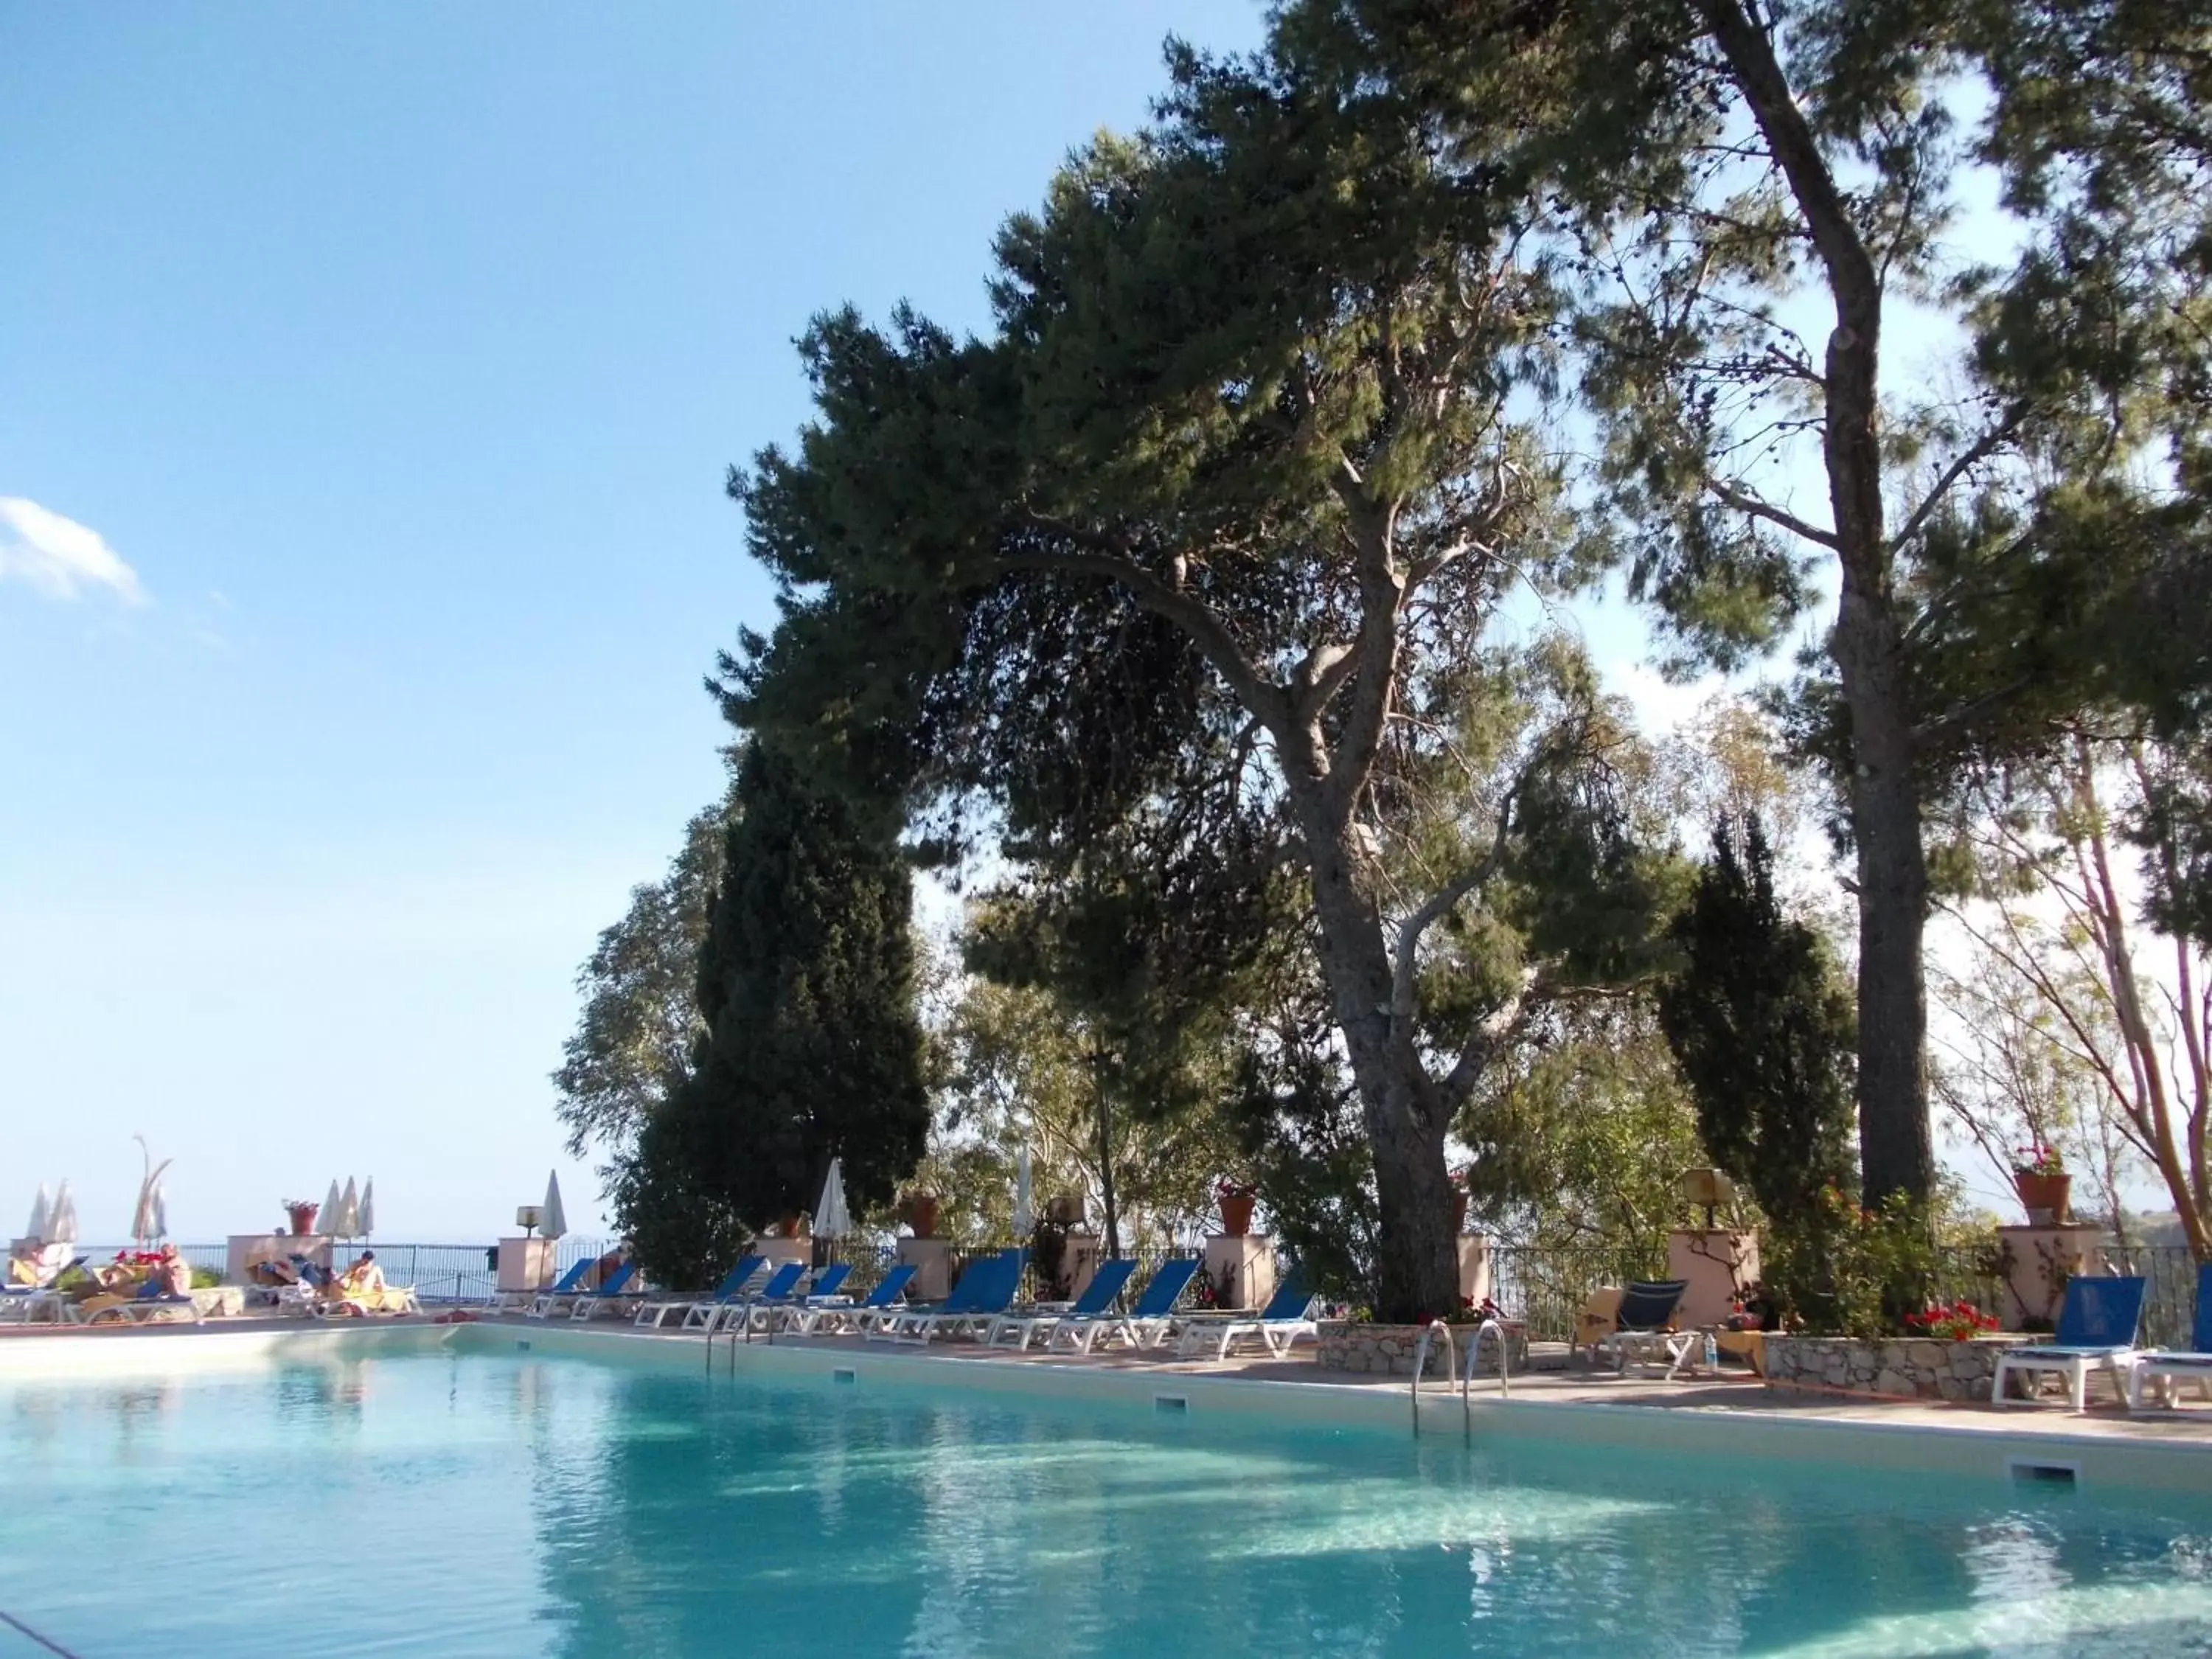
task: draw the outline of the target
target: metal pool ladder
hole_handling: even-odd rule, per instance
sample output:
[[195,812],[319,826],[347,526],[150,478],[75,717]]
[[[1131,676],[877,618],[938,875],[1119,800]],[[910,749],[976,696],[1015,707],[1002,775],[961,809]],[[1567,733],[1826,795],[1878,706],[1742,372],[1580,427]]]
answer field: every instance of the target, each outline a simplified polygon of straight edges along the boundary
[[1466,1365],[1462,1378],[1463,1423],[1470,1436],[1472,1422],[1470,1390],[1482,1338],[1486,1332],[1496,1336],[1499,1355],[1499,1394],[1502,1398],[1510,1398],[1510,1337],[1502,1322],[1494,1316],[1480,1322],[1467,1346]]
[[[1440,1318],[1431,1320],[1419,1339],[1415,1352],[1415,1365],[1410,1393],[1414,1434],[1418,1437],[1420,1431],[1419,1397],[1433,1338],[1441,1333],[1446,1361],[1447,1387],[1458,1379],[1455,1348],[1450,1328],[1446,1322]],[[1465,1393],[1462,1386],[1463,1412],[1465,1408]]]

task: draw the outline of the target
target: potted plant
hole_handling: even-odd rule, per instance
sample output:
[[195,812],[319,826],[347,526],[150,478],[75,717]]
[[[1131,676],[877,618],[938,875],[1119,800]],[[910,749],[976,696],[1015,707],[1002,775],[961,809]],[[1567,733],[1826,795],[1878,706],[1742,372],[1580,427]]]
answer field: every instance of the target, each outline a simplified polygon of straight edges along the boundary
[[1234,1237],[1244,1237],[1249,1233],[1256,1201],[1256,1189],[1253,1183],[1231,1177],[1224,1177],[1217,1183],[1216,1193],[1224,1236]]
[[282,1206],[287,1216],[292,1234],[295,1236],[311,1235],[320,1206],[318,1202],[287,1200],[283,1201]]
[[922,1191],[911,1191],[906,1194],[901,1206],[902,1215],[917,1239],[934,1237],[940,1208],[940,1199],[936,1194]]
[[1085,1218],[1085,1204],[1081,1195],[1063,1191],[1048,1200],[1045,1210],[1046,1218],[1065,1228],[1073,1228],[1082,1224]]
[[2020,1149],[2014,1170],[2015,1189],[2031,1224],[2059,1224],[2069,1219],[2071,1175],[2065,1170],[2060,1153],[2055,1148],[2039,1145]]

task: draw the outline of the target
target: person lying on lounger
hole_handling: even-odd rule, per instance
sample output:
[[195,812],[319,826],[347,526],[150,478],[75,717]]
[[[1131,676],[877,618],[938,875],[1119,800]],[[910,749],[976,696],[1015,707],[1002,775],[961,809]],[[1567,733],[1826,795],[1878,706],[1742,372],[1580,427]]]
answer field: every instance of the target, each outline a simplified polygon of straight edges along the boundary
[[42,1242],[36,1240],[25,1240],[9,1257],[6,1282],[9,1286],[34,1287],[45,1283]]
[[374,1313],[407,1312],[410,1297],[407,1291],[393,1291],[388,1286],[373,1251],[365,1251],[343,1273],[337,1276],[325,1292],[329,1311],[356,1316]]

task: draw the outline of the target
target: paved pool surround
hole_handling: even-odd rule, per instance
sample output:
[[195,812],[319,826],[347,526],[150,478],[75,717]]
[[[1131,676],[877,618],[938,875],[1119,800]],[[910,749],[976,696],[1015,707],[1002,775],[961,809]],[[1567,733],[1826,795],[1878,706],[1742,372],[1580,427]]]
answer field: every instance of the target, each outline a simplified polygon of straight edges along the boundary
[[1434,1381],[1416,1393],[1407,1379],[1325,1372],[1303,1352],[1295,1360],[1176,1364],[1121,1354],[1097,1357],[887,1347],[852,1339],[754,1341],[517,1318],[445,1325],[415,1320],[354,1323],[243,1322],[234,1329],[184,1327],[137,1333],[70,1332],[29,1340],[0,1340],[0,1381],[51,1381],[343,1360],[358,1354],[444,1346],[459,1354],[520,1352],[841,1389],[921,1387],[1119,1401],[1190,1416],[1257,1414],[1315,1426],[1480,1437],[1528,1438],[1725,1459],[1768,1457],[1821,1464],[1944,1471],[1966,1478],[2010,1480],[2021,1473],[2063,1472],[2087,1486],[2212,1492],[2212,1411],[2157,1419],[1846,1401],[1781,1396],[1749,1382],[1680,1382],[1563,1374],[1515,1376],[1509,1398],[1492,1377],[1478,1378],[1467,1395]]

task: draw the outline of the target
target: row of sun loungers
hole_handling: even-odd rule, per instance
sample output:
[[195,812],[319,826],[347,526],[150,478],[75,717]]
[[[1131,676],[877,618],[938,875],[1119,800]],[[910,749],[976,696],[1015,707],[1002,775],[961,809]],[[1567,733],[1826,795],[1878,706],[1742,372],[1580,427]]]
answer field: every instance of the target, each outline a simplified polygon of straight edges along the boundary
[[2212,1401],[2212,1263],[2200,1267],[2190,1347],[2186,1350],[2143,1351],[2136,1346],[2147,1285],[2144,1278],[2075,1276],[2068,1281],[2052,1343],[2008,1349],[2000,1357],[1992,1388],[1994,1403],[2011,1406],[2025,1402],[2008,1395],[2008,1382],[2016,1376],[2027,1384],[2031,1396],[2045,1377],[2057,1376],[2066,1390],[2067,1401],[2077,1413],[2086,1407],[2088,1380],[2100,1371],[2111,1376],[2131,1411],[2142,1411],[2155,1394],[2160,1403],[2173,1404],[2180,1385],[2193,1382],[2201,1396]]
[[864,1299],[842,1293],[849,1268],[835,1263],[812,1274],[795,1261],[773,1269],[757,1255],[740,1259],[708,1297],[667,1297],[634,1291],[627,1267],[595,1289],[581,1287],[589,1264],[581,1264],[521,1310],[534,1318],[586,1320],[608,1306],[620,1306],[640,1328],[664,1328],[672,1317],[683,1330],[801,1335],[857,1334],[872,1341],[923,1346],[939,1340],[965,1339],[1025,1352],[1032,1346],[1084,1354],[1119,1345],[1135,1350],[1171,1350],[1180,1358],[1224,1358],[1241,1342],[1254,1343],[1270,1356],[1285,1356],[1299,1336],[1315,1336],[1311,1295],[1289,1282],[1260,1313],[1214,1315],[1176,1309],[1197,1273],[1198,1262],[1182,1258],[1164,1263],[1127,1311],[1119,1307],[1139,1264],[1125,1258],[1102,1262],[1079,1297],[1070,1303],[1016,1305],[1026,1253],[1015,1249],[971,1264],[940,1304],[914,1304],[904,1299],[917,1269],[908,1264],[894,1267]]

